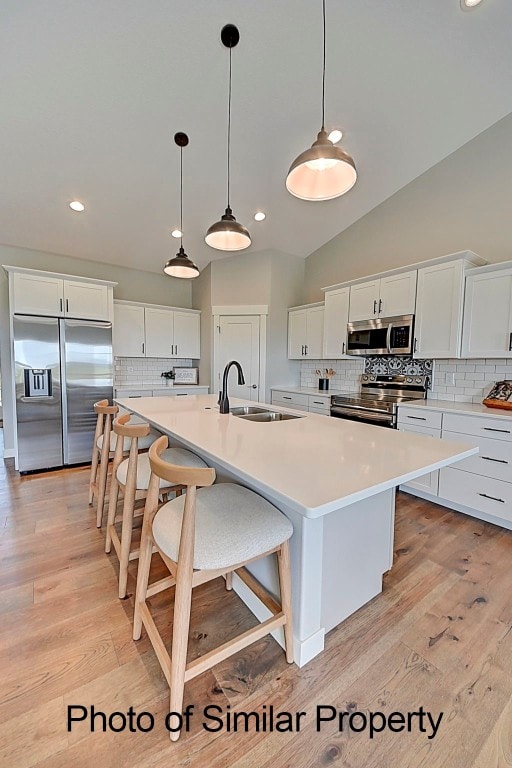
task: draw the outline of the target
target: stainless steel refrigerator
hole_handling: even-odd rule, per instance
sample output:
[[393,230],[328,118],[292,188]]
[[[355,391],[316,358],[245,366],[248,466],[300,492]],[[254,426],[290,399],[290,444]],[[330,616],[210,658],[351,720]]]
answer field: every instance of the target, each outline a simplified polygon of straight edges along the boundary
[[96,422],[93,403],[104,398],[112,399],[112,323],[81,320],[15,315],[13,319],[14,327],[14,350],[18,470],[24,472],[90,462]]

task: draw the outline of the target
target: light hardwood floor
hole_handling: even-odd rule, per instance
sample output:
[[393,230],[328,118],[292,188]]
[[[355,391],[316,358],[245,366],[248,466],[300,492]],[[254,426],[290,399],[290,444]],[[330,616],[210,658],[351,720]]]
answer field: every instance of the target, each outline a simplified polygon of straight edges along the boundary
[[[135,644],[131,639],[135,563],[130,564],[129,599],[117,599],[116,559],[103,553],[103,535],[96,529],[94,511],[87,505],[88,469],[68,470],[19,479],[10,461],[0,465],[0,614],[0,765],[10,768],[119,767],[276,768],[338,765],[342,768],[503,768],[512,764],[512,534],[403,494],[398,497],[395,566],[385,581],[384,593],[327,636],[325,653],[301,670],[286,664],[283,651],[269,637],[186,685],[185,701],[200,710],[209,703],[249,712],[273,704],[276,710],[309,712],[300,733],[208,733],[201,728],[201,718],[192,719],[192,730],[173,745],[161,724],[168,708],[168,688],[146,637]],[[415,711],[420,706],[444,717],[435,740],[418,733],[383,733],[370,740],[366,733],[339,733],[335,722],[316,733],[313,714],[317,705],[331,705],[341,710]],[[190,652],[195,656],[255,623],[245,605],[218,580],[195,591]],[[150,733],[91,733],[84,723],[66,732],[67,705],[92,705],[107,713],[132,707],[154,713],[158,726]],[[168,638],[172,612],[168,607],[168,592],[151,599],[160,629]]]

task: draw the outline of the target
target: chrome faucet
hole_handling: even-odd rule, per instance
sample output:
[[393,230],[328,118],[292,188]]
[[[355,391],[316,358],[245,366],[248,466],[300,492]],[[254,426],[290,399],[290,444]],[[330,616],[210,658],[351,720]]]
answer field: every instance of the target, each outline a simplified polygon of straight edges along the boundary
[[222,389],[219,394],[218,404],[219,404],[221,414],[228,414],[230,406],[228,396],[228,376],[231,366],[236,366],[238,373],[238,385],[245,385],[245,380],[242,368],[239,362],[233,360],[226,365],[223,374],[223,378]]

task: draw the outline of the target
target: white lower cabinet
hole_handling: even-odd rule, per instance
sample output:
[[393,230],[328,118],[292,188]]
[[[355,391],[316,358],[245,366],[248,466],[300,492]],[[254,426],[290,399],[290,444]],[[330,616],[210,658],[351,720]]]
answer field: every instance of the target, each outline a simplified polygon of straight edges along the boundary
[[272,390],[271,397],[271,403],[283,407],[287,407],[298,410],[330,416],[330,395],[324,395],[310,394],[285,390]]
[[[410,489],[417,490],[437,496],[438,492],[439,476],[439,471],[436,470],[415,479],[399,487],[406,491]],[[401,431],[420,434],[430,437],[440,439],[441,437],[441,429],[425,426],[420,426],[417,424],[406,423],[398,421],[398,430]]]
[[[435,497],[435,502],[472,516],[512,528],[512,418],[499,418],[490,415],[448,411],[433,411],[409,405],[398,410],[398,429],[426,434],[436,433],[437,437],[479,448],[479,453],[400,487],[406,491],[424,498]],[[436,426],[417,426],[426,421]],[[417,419],[412,425],[411,419]]]

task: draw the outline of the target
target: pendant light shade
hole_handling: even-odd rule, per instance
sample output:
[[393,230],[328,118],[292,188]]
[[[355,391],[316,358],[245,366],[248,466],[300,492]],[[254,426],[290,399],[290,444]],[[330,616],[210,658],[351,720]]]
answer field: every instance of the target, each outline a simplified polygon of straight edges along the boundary
[[221,41],[229,50],[229,73],[227,151],[227,206],[220,220],[211,225],[207,231],[205,241],[208,245],[218,250],[227,251],[237,251],[245,249],[251,245],[251,237],[246,227],[237,222],[230,206],[230,153],[231,119],[232,50],[239,42],[239,32],[236,26],[228,24],[221,30]]
[[325,0],[323,0],[323,65],[322,88],[322,126],[316,140],[311,147],[300,154],[291,165],[286,180],[286,187],[290,193],[299,198],[310,201],[321,201],[336,198],[348,192],[354,185],[357,179],[357,173],[354,161],[351,156],[330,141],[324,127],[325,111],[325,65],[326,45]]
[[232,214],[231,209],[229,205],[219,221],[210,226],[205,237],[206,243],[212,247],[220,250],[229,251],[233,251],[242,250],[248,247],[251,243],[250,235],[246,227],[239,223]]
[[187,255],[183,247],[183,147],[187,146],[189,141],[188,136],[182,132],[177,132],[174,137],[175,142],[180,148],[180,243],[180,247],[178,252],[174,258],[168,260],[163,269],[164,273],[172,277],[190,279],[199,276],[199,269]]

